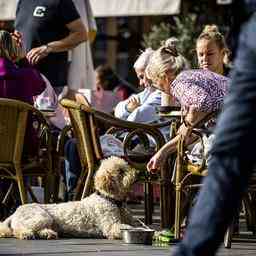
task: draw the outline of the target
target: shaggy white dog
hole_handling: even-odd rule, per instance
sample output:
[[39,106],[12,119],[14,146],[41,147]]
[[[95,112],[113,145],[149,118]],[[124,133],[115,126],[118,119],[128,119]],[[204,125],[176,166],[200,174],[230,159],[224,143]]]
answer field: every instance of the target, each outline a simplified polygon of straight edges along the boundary
[[95,176],[94,181],[96,192],[85,198],[80,201],[76,201],[57,204],[38,204],[36,203],[23,205],[18,208],[14,214],[7,218],[4,222],[0,223],[0,237],[15,237],[21,239],[34,239],[38,238],[45,239],[55,239],[59,236],[82,237],[87,237],[115,239],[121,238],[121,229],[136,226],[136,222],[122,204],[135,179],[135,169],[131,168],[126,161],[117,157],[112,157],[103,160]]

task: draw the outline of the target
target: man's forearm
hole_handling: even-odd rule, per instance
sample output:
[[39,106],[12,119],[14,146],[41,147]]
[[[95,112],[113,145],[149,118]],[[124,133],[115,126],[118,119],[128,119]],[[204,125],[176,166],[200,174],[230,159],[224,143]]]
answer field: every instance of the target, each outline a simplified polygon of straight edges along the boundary
[[69,50],[74,48],[82,42],[86,41],[87,39],[87,35],[86,31],[81,31],[83,32],[74,32],[65,38],[61,40],[49,42],[47,45],[49,48],[49,52],[60,52]]

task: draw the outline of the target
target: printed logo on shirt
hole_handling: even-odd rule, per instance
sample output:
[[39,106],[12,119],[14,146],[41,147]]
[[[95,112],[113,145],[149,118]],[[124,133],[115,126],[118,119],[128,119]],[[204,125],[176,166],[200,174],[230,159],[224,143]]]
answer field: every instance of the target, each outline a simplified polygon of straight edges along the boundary
[[42,6],[37,6],[34,11],[33,14],[33,16],[38,17],[44,17],[46,11],[46,7]]

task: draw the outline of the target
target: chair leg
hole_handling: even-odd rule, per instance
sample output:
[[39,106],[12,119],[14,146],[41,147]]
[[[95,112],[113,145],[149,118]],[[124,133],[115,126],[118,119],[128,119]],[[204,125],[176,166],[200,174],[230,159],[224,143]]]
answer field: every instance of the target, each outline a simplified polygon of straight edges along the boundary
[[176,189],[175,204],[175,223],[174,227],[175,229],[174,234],[174,238],[176,239],[180,239],[180,235],[181,215],[181,185],[179,184],[180,185],[176,185],[175,191]]
[[26,192],[24,184],[23,177],[18,177],[17,180],[18,187],[19,191],[22,204],[24,204],[28,203],[27,193]]
[[253,204],[253,200],[251,200],[249,195],[248,193],[244,196],[243,201],[245,209],[245,215],[246,219],[247,227],[248,230],[253,232],[254,234],[256,230],[255,221],[255,211],[254,207],[255,207]]
[[87,171],[88,171],[86,167],[85,167],[83,168],[82,168],[80,176],[79,176],[75,190],[75,195],[73,200],[80,200],[82,197],[83,185],[85,184],[86,178],[86,177],[88,173]]
[[145,209],[145,223],[148,225],[152,224],[153,220],[152,221],[153,209],[153,185],[151,184],[152,183],[146,182],[144,184],[144,191]]
[[11,193],[13,191],[14,183],[12,182],[9,187],[2,201],[3,204],[6,204]]
[[27,186],[28,193],[29,193],[31,198],[33,202],[38,203],[39,203],[33,191],[32,192],[32,188],[29,186]]
[[44,176],[44,203],[50,203],[51,199],[51,198],[55,184],[54,183],[54,179],[53,174],[49,173],[45,178]]
[[82,199],[90,195],[92,189],[93,179],[94,169],[97,168],[93,166],[93,167],[88,168],[88,173],[86,177],[86,179],[84,183],[84,189],[83,187],[82,197],[81,197]]

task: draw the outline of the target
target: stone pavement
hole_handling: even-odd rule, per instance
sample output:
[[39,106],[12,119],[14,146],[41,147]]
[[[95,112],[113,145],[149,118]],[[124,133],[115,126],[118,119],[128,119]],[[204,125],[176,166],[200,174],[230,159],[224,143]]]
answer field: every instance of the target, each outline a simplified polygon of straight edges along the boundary
[[[103,239],[69,239],[51,240],[47,241],[43,240],[22,241],[10,238],[6,238],[4,239],[0,239],[0,255],[3,256],[41,256],[80,256],[96,256],[94,255],[103,256],[159,256],[170,255],[171,249],[176,245],[164,246],[163,247],[157,246],[131,245],[124,244],[120,241],[111,241]],[[227,249],[221,248],[217,256],[252,256],[256,255],[256,240],[251,240],[234,242],[231,249]]]

